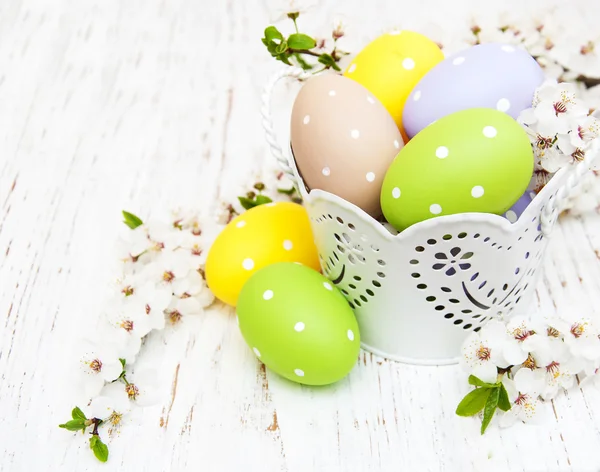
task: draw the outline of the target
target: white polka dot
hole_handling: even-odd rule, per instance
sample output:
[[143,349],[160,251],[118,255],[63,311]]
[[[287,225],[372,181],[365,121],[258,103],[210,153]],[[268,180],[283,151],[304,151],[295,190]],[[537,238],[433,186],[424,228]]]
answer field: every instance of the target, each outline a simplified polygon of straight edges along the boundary
[[505,98],[501,98],[496,104],[496,108],[498,111],[505,112],[509,110],[511,105],[509,100]]
[[356,129],[355,129],[351,131],[351,137],[354,139],[358,139],[360,136],[360,132]]
[[303,118],[303,122],[306,126],[310,121],[310,117],[311,116],[307,115]]
[[375,99],[371,96],[367,96],[367,101],[372,104],[375,104]]
[[366,175],[366,180],[369,182],[373,182],[375,178],[375,174],[372,172],[368,172]]
[[419,90],[414,93],[413,98],[414,101],[418,101],[421,98],[422,92]]
[[405,58],[402,63],[402,65],[406,70],[410,70],[414,69],[415,65],[415,61],[411,58]]
[[253,347],[253,350],[256,356],[259,358],[261,357],[261,354],[259,350],[255,347]]
[[478,185],[479,186],[474,186],[471,191],[471,194],[473,198],[479,198],[484,195],[484,191],[485,192],[483,187]]
[[354,335],[353,331],[349,329],[347,332],[347,336],[350,341],[354,341]]
[[531,192],[530,191],[529,196],[532,200],[536,197],[536,193],[535,192]]
[[330,168],[328,167],[324,167],[322,170],[322,174],[325,176],[329,176],[331,172],[330,173]]
[[442,207],[438,204],[432,204],[430,207],[430,212],[435,215],[437,215],[441,213],[442,211]]
[[396,31],[392,31],[388,33],[389,35],[393,36],[400,35],[402,32],[402,30],[394,30]]
[[514,47],[507,45],[503,45],[501,49],[506,52],[508,52],[510,53],[515,51],[515,49]]
[[456,57],[452,62],[453,65],[460,65],[464,63],[466,59],[462,56],[458,56],[460,57]]
[[517,214],[512,210],[510,210],[506,212],[505,215],[509,222],[514,223],[518,220]]
[[393,142],[395,148],[398,149],[400,148],[400,145],[398,140],[394,140],[394,144]]
[[303,370],[299,369],[295,369],[294,371],[295,375],[299,377],[303,377],[305,374]]
[[332,291],[333,289],[333,288],[330,283],[326,282],[323,282],[323,285],[327,290]]
[[297,322],[294,327],[295,331],[300,332],[302,332],[305,328],[305,324],[302,322]]
[[436,157],[443,159],[449,156],[449,152],[448,148],[444,146],[441,146],[436,149]]
[[495,127],[491,126],[485,126],[483,130],[483,135],[488,138],[493,138],[497,135],[497,131]]
[[263,294],[263,299],[265,300],[269,300],[273,298],[273,291],[271,290],[266,290]]
[[246,260],[245,258],[242,264],[243,268],[247,270],[252,270],[254,267],[254,262],[252,259],[248,258]]
[[347,72],[349,73],[353,73],[356,69],[356,64],[351,64],[351,65],[348,70]]
[[329,92],[329,96],[334,96],[336,95],[336,91],[334,90],[330,90]]
[[236,226],[237,228],[241,228],[245,226],[246,225],[246,221],[242,220],[238,222],[237,221]]
[[284,249],[288,251],[289,251],[293,248],[293,244],[292,241],[288,240],[284,240],[283,245]]
[[394,199],[398,199],[401,195],[401,191],[398,187],[394,187],[392,191],[392,195]]

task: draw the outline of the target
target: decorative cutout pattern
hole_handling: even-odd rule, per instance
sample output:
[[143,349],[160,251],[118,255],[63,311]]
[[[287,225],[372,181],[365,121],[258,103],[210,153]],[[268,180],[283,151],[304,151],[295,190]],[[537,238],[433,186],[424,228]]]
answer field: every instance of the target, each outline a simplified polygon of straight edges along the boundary
[[[389,297],[389,293],[394,293],[394,287],[386,285],[388,267],[395,271],[404,271],[412,281],[416,296],[422,297],[431,312],[448,323],[451,329],[479,331],[484,323],[492,318],[501,318],[512,313],[520,303],[524,293],[530,290],[545,246],[539,217],[534,217],[518,237],[517,242],[525,238],[533,244],[527,244],[527,249],[501,243],[482,231],[470,232],[466,231],[450,232],[435,235],[412,247],[405,261],[394,260],[390,262],[380,241],[371,241],[367,234],[356,230],[356,224],[348,221],[343,217],[324,213],[310,219],[316,227],[327,226],[326,230],[320,227],[317,231],[329,238],[328,242],[319,246],[322,250],[326,247],[330,248],[329,253],[321,252],[320,258],[324,273],[338,286],[354,310],[361,310],[377,296]],[[507,271],[506,266],[507,260],[516,261]],[[497,276],[501,268],[504,277],[498,282]]]

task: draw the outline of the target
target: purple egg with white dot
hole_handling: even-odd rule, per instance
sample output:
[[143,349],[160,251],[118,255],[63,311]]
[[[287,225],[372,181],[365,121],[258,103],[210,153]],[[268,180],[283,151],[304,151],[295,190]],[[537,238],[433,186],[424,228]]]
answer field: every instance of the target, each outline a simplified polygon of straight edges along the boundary
[[516,119],[523,110],[531,107],[535,90],[544,82],[544,73],[535,59],[524,50],[511,45],[495,43],[487,43],[474,46],[447,58],[430,70],[419,82],[408,97],[403,112],[403,126],[410,139],[427,126],[440,118],[458,111],[473,108],[492,108],[506,113]]
[[507,212],[502,215],[512,223],[515,223],[526,209],[535,197],[535,192],[528,190],[521,196],[518,200]]

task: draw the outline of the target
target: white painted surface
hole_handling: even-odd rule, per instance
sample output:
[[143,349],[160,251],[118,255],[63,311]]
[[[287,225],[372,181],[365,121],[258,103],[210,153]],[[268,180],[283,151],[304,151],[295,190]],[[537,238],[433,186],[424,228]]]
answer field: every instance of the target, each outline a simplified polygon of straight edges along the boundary
[[[600,469],[600,391],[575,389],[549,405],[546,426],[518,426],[503,432],[494,427],[481,439],[477,420],[456,418],[454,408],[468,388],[456,367],[417,367],[387,362],[364,353],[351,376],[330,388],[300,388],[264,371],[240,338],[231,312],[210,311],[188,330],[170,331],[147,341],[142,357],[152,358],[165,379],[166,400],[160,405],[137,412],[110,445],[110,463],[101,466],[92,456],[85,439],[57,429],[79,397],[69,372],[77,357],[77,340],[84,334],[91,335],[110,273],[111,247],[121,227],[119,212],[125,207],[144,218],[176,207],[212,209],[215,199],[231,195],[256,171],[267,152],[258,118],[261,83],[277,66],[264,52],[258,38],[268,21],[266,5],[261,1],[105,0],[4,0],[0,6],[0,351],[0,471],[93,470],[159,471],[163,470],[250,471],[465,471],[469,470],[592,471]],[[538,290],[539,303],[546,312],[576,310],[590,314],[600,303],[600,216],[564,220],[551,241],[544,279]],[[367,3],[356,0],[342,3],[359,37],[375,35],[374,30],[411,17],[396,0]],[[452,1],[445,8],[431,1],[420,3],[421,12],[430,10],[433,21],[453,24],[448,12],[461,16],[468,10]],[[328,1],[305,22],[324,32],[341,2]]]

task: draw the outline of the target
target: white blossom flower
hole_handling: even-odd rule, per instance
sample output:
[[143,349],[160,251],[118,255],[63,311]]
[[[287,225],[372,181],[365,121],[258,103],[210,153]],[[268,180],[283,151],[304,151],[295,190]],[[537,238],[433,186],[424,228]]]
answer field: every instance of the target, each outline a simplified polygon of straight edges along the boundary
[[143,275],[149,280],[157,284],[160,284],[171,289],[173,294],[184,294],[192,285],[194,276],[192,275],[188,278],[189,272],[195,270],[194,261],[190,256],[189,252],[180,250],[168,251],[162,253],[150,264],[146,268]]
[[576,376],[579,370],[578,365],[579,364],[571,359],[560,363],[562,362],[553,361],[541,369],[539,369],[542,373],[542,377],[545,382],[544,388],[539,392],[544,400],[548,400],[554,398],[561,389],[567,390],[573,386]]
[[277,22],[286,19],[289,13],[305,13],[314,7],[318,4],[318,0],[268,0],[267,5],[269,10],[271,22]]
[[488,323],[478,332],[474,332],[463,342],[461,363],[464,369],[485,382],[495,383],[498,376],[497,367],[506,367],[506,362],[502,353],[504,345],[508,337],[506,331],[506,327],[498,321],[493,320]]
[[590,320],[586,319],[582,319],[572,322],[568,330],[565,330],[564,337],[565,344],[569,348],[570,352],[573,357],[591,361],[596,361],[600,359],[600,341],[599,337],[600,333]]
[[569,138],[571,146],[576,149],[586,149],[591,141],[598,138],[600,134],[600,121],[592,116],[588,116],[578,124],[577,129],[573,129],[569,134]]
[[80,359],[81,371],[85,374],[84,385],[84,392],[87,397],[92,397],[98,394],[106,382],[110,382],[118,378],[122,371],[122,365],[120,361],[116,346],[109,339],[98,342],[87,342],[84,348],[84,352]]
[[103,420],[108,426],[108,431],[109,437],[114,436],[124,424],[124,420],[131,409],[131,404],[124,389],[124,383],[120,382],[115,382],[107,385],[103,388],[99,396],[92,399],[88,409],[90,418],[97,418]]
[[509,336],[502,346],[502,354],[505,360],[506,365],[519,365],[526,361],[528,356],[529,346],[535,333],[535,325],[530,318],[522,316],[515,316],[510,319],[506,326],[506,330]]
[[145,368],[147,369],[137,369],[130,373],[128,372],[126,376],[127,380],[127,384],[123,383],[119,383],[119,387],[114,394],[115,400],[120,402],[129,400],[134,402],[141,407],[150,406],[156,403],[160,400],[160,393],[159,378],[155,369]]
[[536,423],[543,421],[542,410],[539,399],[539,389],[542,385],[540,380],[530,369],[522,368],[515,375],[513,380],[506,378],[503,379],[503,384],[506,388],[511,405],[511,409],[500,416],[499,423],[500,427],[509,427],[517,421]]
[[193,296],[185,296],[183,297],[173,297],[170,305],[166,310],[166,315],[168,322],[173,325],[176,325],[185,320],[187,317],[192,316],[200,315],[204,309],[199,299]]
[[139,351],[141,346],[141,340],[145,336],[152,330],[152,319],[136,304],[117,304],[106,308],[106,318],[113,329],[110,339],[118,346],[119,352],[119,356],[126,359],[128,363],[132,362]]
[[164,326],[164,312],[171,302],[172,294],[171,289],[163,284],[158,284],[148,281],[135,290],[132,295],[123,300],[124,312],[133,314],[133,318],[138,319],[147,317],[146,321],[142,321],[145,328],[161,330]]
[[574,120],[586,117],[589,111],[576,96],[576,85],[569,83],[565,83],[557,84],[547,81],[536,91],[532,105],[533,109],[524,110],[521,116],[524,123],[530,125],[535,124],[535,131],[539,134],[543,136],[553,137],[557,134],[566,134],[571,130]]
[[214,302],[215,298],[214,294],[212,292],[208,287],[204,281],[203,282],[201,289],[193,294],[194,298],[196,298],[203,309],[209,306]]
[[553,58],[578,75],[582,75],[590,77],[600,77],[600,39],[597,37],[592,40],[583,38],[572,42],[568,41],[564,41],[557,44],[550,53]]

